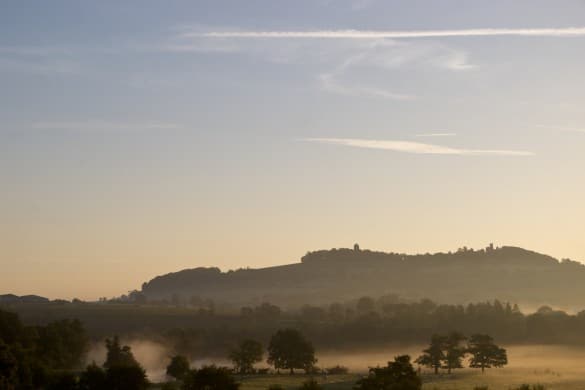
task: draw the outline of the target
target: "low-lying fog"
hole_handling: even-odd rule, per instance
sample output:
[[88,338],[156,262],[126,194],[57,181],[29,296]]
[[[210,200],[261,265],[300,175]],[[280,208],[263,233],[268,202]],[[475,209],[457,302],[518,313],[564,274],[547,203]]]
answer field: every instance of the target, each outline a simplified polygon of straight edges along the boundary
[[[527,346],[523,345],[506,345],[509,363],[508,368],[531,370],[534,374],[543,373],[568,376],[577,375],[585,376],[585,346],[577,347],[542,345]],[[425,346],[390,346],[379,350],[361,351],[325,351],[316,353],[318,359],[317,366],[324,368],[339,365],[345,366],[355,373],[366,373],[369,367],[380,365],[384,365],[395,356],[402,354],[410,354],[414,360]],[[153,381],[164,380],[166,367],[173,353],[163,345],[155,342],[144,340],[121,340],[122,344],[130,346],[135,357],[146,369],[149,379]],[[87,361],[101,364],[105,361],[106,351],[104,344],[100,343],[93,346],[88,354]],[[193,367],[200,367],[204,365],[211,364],[230,366],[229,359],[198,359],[191,362]],[[256,365],[260,367],[267,367],[266,362]]]

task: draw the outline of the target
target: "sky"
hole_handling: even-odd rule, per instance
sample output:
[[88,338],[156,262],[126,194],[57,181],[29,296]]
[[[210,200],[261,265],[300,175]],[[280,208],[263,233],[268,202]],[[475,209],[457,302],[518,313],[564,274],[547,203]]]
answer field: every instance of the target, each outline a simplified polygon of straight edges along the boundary
[[362,248],[407,253],[450,251],[463,246],[482,248],[490,243],[520,246],[560,258],[585,261],[584,221],[585,169],[585,0],[513,1],[488,0],[395,1],[370,0],[128,1],[19,1],[0,4],[0,293],[37,294],[53,298],[93,299],[122,295],[157,275],[200,266],[217,266],[223,270],[297,262],[307,251],[360,244]]

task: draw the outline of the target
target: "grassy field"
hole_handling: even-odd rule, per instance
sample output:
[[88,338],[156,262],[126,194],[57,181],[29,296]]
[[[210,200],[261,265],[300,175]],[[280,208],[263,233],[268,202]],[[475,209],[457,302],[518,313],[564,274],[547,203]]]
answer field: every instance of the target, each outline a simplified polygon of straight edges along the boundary
[[[281,375],[269,375],[248,377],[241,380],[241,390],[265,390],[271,385],[276,384],[280,385],[286,390],[295,390],[299,388],[303,382],[308,380],[311,377],[307,375],[289,375],[283,374]],[[355,374],[350,374],[346,375],[340,375],[328,376],[326,381],[323,377],[318,375],[313,377],[316,380],[328,390],[340,390],[351,389],[352,387],[360,376]]]
[[[531,385],[538,384],[544,385],[546,390],[585,390],[585,376],[577,372],[568,372],[562,373],[550,370],[541,370],[514,368],[492,369],[483,374],[478,370],[465,369],[459,371],[452,375],[441,375],[423,374],[424,383],[423,390],[472,390],[477,386],[488,386],[488,390],[506,390],[515,389],[522,384],[526,383]],[[241,390],[264,390],[273,384],[279,384],[286,390],[297,390],[302,383],[311,377],[304,375],[266,375],[243,378],[241,382]],[[313,377],[328,390],[351,390],[355,383],[361,376],[357,374],[330,376],[326,378],[319,376]]]

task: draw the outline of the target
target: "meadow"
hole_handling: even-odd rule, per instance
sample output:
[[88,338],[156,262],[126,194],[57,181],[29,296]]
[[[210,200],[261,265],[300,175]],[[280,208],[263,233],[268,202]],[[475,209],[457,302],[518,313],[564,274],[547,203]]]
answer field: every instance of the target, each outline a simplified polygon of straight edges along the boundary
[[[458,370],[450,375],[444,373],[436,376],[427,370],[422,370],[423,390],[472,390],[486,386],[488,390],[515,390],[523,384],[542,384],[546,390],[585,390],[585,365],[581,362],[585,361],[585,348],[570,348],[563,346],[508,346],[510,365],[504,368],[487,370],[483,375],[480,370],[466,368]],[[355,353],[338,354],[336,360],[342,364],[347,364],[352,372],[346,375],[312,376],[327,390],[351,390],[357,380],[367,373],[367,366],[383,365],[385,356],[391,357],[399,351]],[[310,375],[275,375],[253,376],[241,379],[241,390],[255,390],[266,389],[273,384],[278,384],[287,390],[297,389]],[[324,354],[320,360],[329,363],[336,358],[335,354]],[[412,353],[417,348],[408,348],[407,352]]]
[[[422,390],[472,390],[486,386],[488,390],[511,390],[519,388],[523,384],[542,384],[546,390],[585,390],[585,375],[575,372],[560,372],[552,370],[521,368],[509,368],[507,369],[492,370],[483,374],[477,370],[465,369],[451,375],[444,374],[436,376],[429,374],[423,374],[424,385]],[[310,377],[306,375],[266,375],[262,376],[252,376],[241,380],[241,390],[266,390],[270,385],[279,384],[286,390],[296,390]],[[326,378],[319,376],[312,377],[327,390],[351,390],[361,375],[356,373],[346,375],[333,375]]]

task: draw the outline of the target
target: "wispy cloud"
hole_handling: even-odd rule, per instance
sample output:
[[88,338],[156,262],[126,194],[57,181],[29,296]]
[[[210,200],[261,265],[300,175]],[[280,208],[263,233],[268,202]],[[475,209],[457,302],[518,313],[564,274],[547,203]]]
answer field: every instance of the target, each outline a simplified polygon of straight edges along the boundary
[[385,74],[378,74],[381,79],[373,85],[355,81],[356,77],[360,78],[365,74],[373,75],[380,71],[385,73],[402,67],[416,67],[422,65],[429,65],[454,71],[462,71],[471,69],[476,67],[467,62],[467,54],[441,44],[425,43],[407,43],[390,40],[378,39],[365,44],[360,44],[353,46],[353,51],[330,70],[319,75],[321,86],[324,90],[348,96],[373,97],[402,101],[414,100],[418,97],[414,94],[397,91],[395,87],[389,84]]
[[[242,53],[262,57],[271,62],[285,64],[309,64],[324,68],[315,75],[321,90],[346,96],[376,98],[400,101],[416,100],[417,95],[403,90],[404,86],[398,87],[387,72],[403,67],[415,68],[428,66],[453,71],[467,71],[477,66],[469,62],[467,53],[439,42],[408,42],[376,37],[368,40],[336,40],[306,39],[298,40],[232,39],[238,37],[257,38],[264,37],[262,32],[236,31],[232,30],[224,35],[220,32],[211,32],[203,26],[181,26],[171,40],[157,47],[162,51],[178,53]],[[278,33],[277,37],[287,37],[286,33]],[[318,37],[320,34],[310,34],[305,37]],[[272,33],[268,31],[268,36],[273,37]]]
[[305,141],[312,142],[362,148],[387,150],[407,153],[422,154],[447,155],[473,156],[484,155],[515,156],[532,156],[535,154],[529,151],[509,150],[493,150],[467,149],[448,147],[438,145],[407,141],[385,140],[351,139],[343,138],[306,138]]
[[200,36],[224,38],[298,38],[321,39],[377,39],[426,38],[455,37],[511,36],[540,37],[574,37],[585,36],[585,27],[568,27],[564,28],[487,28],[447,30],[412,30],[408,31],[392,30],[381,31],[371,30],[326,30],[304,31],[223,31],[201,32],[186,32],[182,34],[186,37],[195,37]]
[[100,121],[96,120],[94,121],[70,121],[54,122],[50,121],[46,122],[36,122],[32,124],[32,128],[43,130],[62,130],[84,132],[136,131],[153,130],[168,130],[179,129],[183,127],[182,125],[174,123],[152,122],[141,123],[125,122],[120,122]]
[[406,101],[416,99],[416,96],[412,95],[398,93],[390,91],[391,90],[359,85],[351,85],[340,81],[341,74],[337,73],[327,73],[319,75],[319,78],[322,88],[327,91],[347,96],[362,97],[375,97],[393,100]]
[[420,134],[416,134],[416,137],[449,137],[456,136],[456,133],[424,133]]

